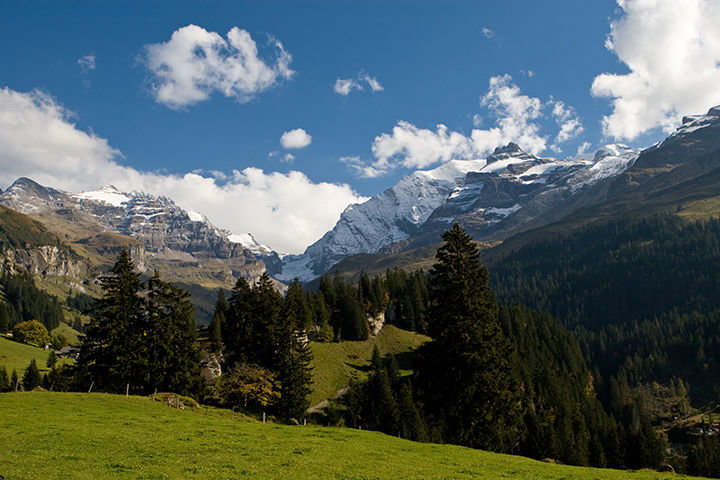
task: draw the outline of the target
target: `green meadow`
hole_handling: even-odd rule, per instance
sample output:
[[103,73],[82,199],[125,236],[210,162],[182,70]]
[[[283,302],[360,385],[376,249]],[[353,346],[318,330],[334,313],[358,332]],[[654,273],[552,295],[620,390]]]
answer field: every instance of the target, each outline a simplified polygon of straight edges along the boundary
[[9,480],[195,479],[221,480],[240,479],[326,479],[349,480],[446,479],[609,480],[617,479],[650,480],[688,478],[672,474],[649,471],[632,472],[556,465],[514,456],[497,454],[453,446],[416,443],[374,432],[337,428],[265,424],[225,410],[200,408],[180,410],[145,397],[128,397],[104,394],[22,392],[0,394],[0,474]]

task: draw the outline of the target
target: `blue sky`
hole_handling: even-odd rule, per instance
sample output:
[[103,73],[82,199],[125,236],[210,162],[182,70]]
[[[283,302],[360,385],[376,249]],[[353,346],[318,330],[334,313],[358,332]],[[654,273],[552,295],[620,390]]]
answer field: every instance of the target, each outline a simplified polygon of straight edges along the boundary
[[[619,3],[610,0],[416,1],[243,1],[3,2],[0,6],[0,88],[17,95],[0,106],[9,126],[19,111],[44,125],[42,118],[62,123],[68,134],[49,143],[43,156],[19,142],[44,142],[43,126],[34,129],[39,139],[22,130],[0,139],[0,164],[10,167],[0,179],[5,186],[21,173],[68,190],[92,188],[109,179],[127,189],[135,178],[140,187],[171,195],[188,208],[198,209],[223,228],[248,230],[269,245],[284,251],[298,251],[327,230],[348,203],[378,193],[415,168],[429,168],[453,157],[466,158],[485,155],[492,142],[510,140],[521,130],[528,138],[525,148],[544,155],[565,156],[618,141],[642,148],[665,136],[684,113],[700,113],[720,101],[716,79],[719,42],[688,46],[710,62],[687,57],[656,71],[644,61],[657,57],[662,43],[678,44],[677,36],[696,38],[720,10],[709,0],[660,1],[630,0]],[[255,45],[270,81],[233,95],[205,83],[204,98],[193,103],[159,98],[164,79],[151,62],[177,59],[170,36],[191,24],[202,28],[193,34],[227,45],[230,29],[243,29]],[[65,176],[56,167],[73,154],[84,161],[123,167],[118,178],[65,168]],[[237,60],[231,47],[217,50],[223,69],[206,74],[235,89],[246,79],[230,72]],[[301,128],[313,138],[305,148],[285,149],[280,143],[282,133]],[[705,73],[706,83],[688,87],[680,76],[665,73],[691,67]],[[293,242],[271,233],[281,221],[299,233]],[[337,79],[351,80],[363,87],[342,95],[333,90]],[[221,196],[235,184],[243,184],[243,194]],[[199,176],[179,185],[181,177],[195,170]],[[374,92],[366,79],[374,79],[383,89]],[[287,198],[274,204],[275,188]],[[570,122],[566,136],[557,137],[563,124]],[[147,45],[160,45],[153,55]],[[505,117],[510,127],[496,124]]]

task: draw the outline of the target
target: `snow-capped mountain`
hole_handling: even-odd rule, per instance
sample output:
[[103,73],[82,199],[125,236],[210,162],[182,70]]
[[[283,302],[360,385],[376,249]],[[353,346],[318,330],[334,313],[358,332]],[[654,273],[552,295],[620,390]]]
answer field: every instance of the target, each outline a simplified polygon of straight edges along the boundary
[[296,276],[306,281],[322,273],[342,258],[355,254],[398,250],[438,242],[440,233],[455,221],[465,224],[477,239],[497,239],[550,220],[585,202],[576,200],[597,188],[598,184],[623,172],[637,158],[637,152],[624,145],[607,145],[593,154],[561,159],[539,158],[525,152],[517,144],[512,143],[496,149],[486,160],[453,160],[433,170],[414,172],[400,180],[397,184],[362,204],[349,206],[334,227],[301,255],[286,257],[280,279],[288,280]]
[[[257,243],[250,234],[235,235],[214,226],[201,214],[183,209],[168,197],[158,197],[142,192],[122,192],[110,185],[95,190],[78,193],[70,193],[41,185],[27,178],[21,178],[0,195],[0,204],[51,223],[68,222],[82,222],[84,226],[81,234],[107,232],[123,235],[139,241],[142,245],[150,267],[156,268],[164,262],[165,270],[172,270],[174,265],[194,266],[198,270],[206,270],[219,281],[227,283],[240,276],[250,279],[257,277],[266,269],[261,261],[267,259],[268,263],[280,261],[277,255],[268,248]],[[72,235],[68,240],[81,242],[85,240]],[[208,264],[215,265],[209,269]]]
[[282,272],[276,277],[285,281],[291,280],[296,276],[304,280],[313,278],[341,259],[354,254],[374,252],[387,245],[410,237],[423,224],[436,208],[442,204],[453,189],[462,184],[467,173],[481,168],[486,164],[486,160],[454,160],[432,170],[414,172],[404,177],[395,185],[361,204],[349,206],[342,214],[336,225],[319,240],[307,248],[303,254],[284,257]]

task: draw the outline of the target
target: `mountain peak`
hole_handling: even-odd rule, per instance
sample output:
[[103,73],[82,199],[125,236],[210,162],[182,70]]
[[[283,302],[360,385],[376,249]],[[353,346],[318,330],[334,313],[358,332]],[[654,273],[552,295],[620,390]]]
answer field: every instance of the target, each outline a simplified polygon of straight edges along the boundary
[[519,153],[525,153],[518,144],[513,142],[509,142],[506,146],[500,147],[496,147],[496,148],[491,156],[499,155],[502,154],[506,154],[511,155]]

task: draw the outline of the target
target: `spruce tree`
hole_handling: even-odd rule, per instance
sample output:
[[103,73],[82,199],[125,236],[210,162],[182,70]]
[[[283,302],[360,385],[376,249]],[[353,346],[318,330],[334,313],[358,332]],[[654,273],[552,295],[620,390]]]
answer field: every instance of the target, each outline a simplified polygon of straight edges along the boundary
[[252,314],[251,310],[253,301],[253,293],[251,288],[247,281],[243,278],[239,278],[233,287],[226,316],[226,321],[222,325],[221,332],[226,350],[226,360],[230,366],[240,363],[248,363],[250,357],[249,352],[250,348],[249,344],[252,331]]
[[57,361],[57,357],[53,351],[51,351],[48,355],[48,357],[46,363],[47,368],[51,369],[56,365]]
[[174,392],[187,395],[198,393],[202,387],[200,359],[200,354],[195,345],[197,331],[194,320],[194,307],[191,302],[189,293],[160,279],[159,275],[156,271],[148,283],[147,301],[147,311],[148,325],[143,340],[146,352],[147,366],[146,380],[143,385],[147,392],[156,390]]
[[310,363],[312,358],[309,346],[306,327],[312,322],[312,313],[307,302],[305,292],[296,278],[288,288],[288,293],[284,300],[282,310],[276,330],[276,334],[278,338],[278,347],[277,351],[278,365],[277,369],[281,388],[281,394],[278,406],[279,415],[287,419],[293,418],[298,419],[302,417],[309,405],[308,397],[310,393],[311,373]]
[[41,385],[42,381],[42,375],[41,375],[35,359],[32,359],[29,365],[26,369],[22,379],[22,383],[24,390],[29,391]]
[[223,289],[219,289],[214,312],[209,328],[209,337],[211,344],[212,352],[221,352],[223,343],[222,332],[225,327],[227,313],[229,306]]
[[101,278],[101,284],[104,294],[97,302],[97,306],[90,323],[86,328],[86,334],[81,350],[78,366],[85,384],[94,383],[94,388],[101,391],[118,392],[124,391],[126,384],[134,383],[144,377],[145,352],[137,346],[144,344],[142,338],[147,326],[144,316],[143,298],[141,297],[142,283],[127,250],[123,249],[117,261],[109,273]]
[[518,443],[520,416],[519,387],[515,366],[511,363],[512,349],[500,326],[497,316],[497,307],[488,284],[488,272],[480,263],[478,249],[468,234],[457,224],[443,235],[444,244],[438,249],[436,256],[437,261],[430,273],[430,307],[428,331],[433,340],[422,347],[419,354],[416,378],[424,403],[441,430],[445,440],[473,447],[508,452]]
[[8,376],[7,371],[5,366],[0,366],[0,392],[7,392],[12,390],[9,377]]

